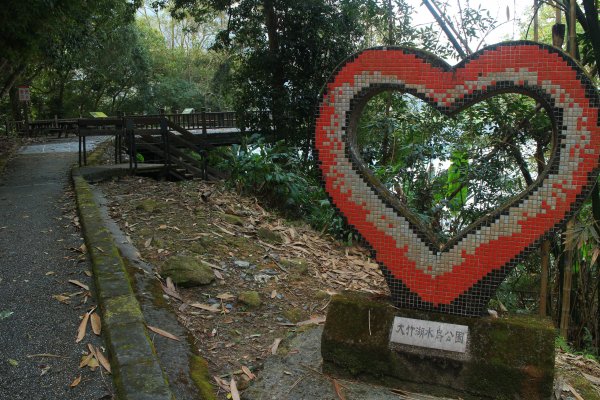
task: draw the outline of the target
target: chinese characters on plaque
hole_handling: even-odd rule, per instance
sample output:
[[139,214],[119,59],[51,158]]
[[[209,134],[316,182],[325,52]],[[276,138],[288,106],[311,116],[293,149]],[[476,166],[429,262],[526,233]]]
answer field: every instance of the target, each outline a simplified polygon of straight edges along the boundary
[[400,317],[395,317],[392,330],[390,341],[396,343],[435,349],[465,353],[466,349],[468,337],[468,326]]

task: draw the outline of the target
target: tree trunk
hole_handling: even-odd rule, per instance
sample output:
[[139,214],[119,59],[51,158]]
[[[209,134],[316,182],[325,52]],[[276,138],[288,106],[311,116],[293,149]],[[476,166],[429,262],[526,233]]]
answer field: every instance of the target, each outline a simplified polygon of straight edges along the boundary
[[9,95],[12,115],[13,120],[16,121],[22,120],[22,115],[20,106],[18,98],[18,90],[16,87],[12,87],[9,91]]
[[0,91],[0,99],[2,99],[13,87],[15,83],[25,69],[25,64],[21,64],[14,68],[5,80],[2,87]]
[[538,8],[539,7],[538,2],[540,0],[534,0],[534,14],[533,21],[534,39],[532,39],[536,42],[539,41],[539,37]]
[[567,223],[566,232],[566,242],[564,260],[564,266],[562,288],[562,297],[560,317],[560,333],[567,341],[569,337],[570,310],[571,302],[572,280],[572,267],[573,257],[572,230],[574,226],[573,219]]
[[[545,239],[540,246],[540,283],[539,306],[538,312],[540,316],[546,316],[548,309],[548,285],[549,275],[550,259],[551,243],[549,239]],[[546,166],[544,154],[544,148],[547,143],[543,142],[540,138],[536,142],[536,146],[535,159],[537,164],[538,176],[542,174]]]
[[280,54],[278,32],[278,21],[274,6],[274,0],[263,0],[263,10],[267,32],[268,45],[271,70],[271,109],[276,135],[283,137],[290,135],[288,131],[284,113],[285,102],[285,82],[283,66],[281,63]]
[[[589,39],[593,49],[597,67],[600,68],[600,22],[599,18],[598,5],[595,0],[583,0],[583,5],[585,12],[585,19],[587,22],[586,32],[588,39]],[[579,18],[579,12],[578,15]]]
[[[385,114],[386,124],[382,144],[382,164],[387,165],[390,160],[390,122],[393,94],[390,90],[386,94]],[[388,14],[388,36],[386,45],[391,46],[395,45],[394,34],[394,15],[391,0],[388,0],[386,5]]]
[[[561,315],[560,332],[563,337],[568,340],[570,317],[571,296],[572,288],[572,272],[573,254],[575,250],[572,241],[572,230],[574,226],[573,218],[567,223],[566,234],[566,244],[565,263],[563,285],[563,292],[561,308]],[[574,59],[577,53],[575,38],[576,10],[575,0],[570,0],[569,21],[569,51]]]

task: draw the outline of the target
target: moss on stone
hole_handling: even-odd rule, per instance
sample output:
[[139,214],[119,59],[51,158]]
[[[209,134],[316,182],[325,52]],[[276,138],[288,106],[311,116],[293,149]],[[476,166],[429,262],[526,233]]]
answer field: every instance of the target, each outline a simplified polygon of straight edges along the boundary
[[143,322],[143,316],[138,302],[133,294],[115,297],[105,300],[104,309],[105,309],[104,318],[106,323],[111,324],[109,323],[129,322],[136,321]]
[[199,240],[201,241],[194,242],[190,244],[187,246],[187,250],[196,254],[203,254],[207,253],[207,250],[209,247],[205,241]]
[[201,394],[200,398],[206,400],[216,400],[217,398],[214,392],[212,384],[210,382],[210,376],[208,368],[208,364],[206,360],[199,356],[191,354],[190,356],[189,363],[191,378]]
[[95,166],[100,164],[103,156],[109,147],[114,147],[114,140],[108,140],[96,146],[94,150],[86,156],[87,166]]
[[301,309],[297,308],[289,308],[283,312],[283,316],[289,321],[293,323],[295,323],[299,322],[303,320],[304,313]]
[[153,398],[174,399],[165,376],[157,362],[155,350],[145,331],[141,310],[133,292],[130,280],[118,250],[110,233],[105,227],[89,185],[75,169],[73,179],[82,228],[91,259],[99,302],[104,318],[104,335],[111,354],[111,364],[113,368],[115,388],[119,398],[129,398],[131,394],[143,393]]
[[178,255],[168,259],[161,269],[162,274],[171,278],[175,284],[184,287],[191,287],[209,284],[215,280],[215,276],[214,273],[210,267],[200,262],[194,256]]
[[252,308],[255,308],[260,306],[261,305],[261,301],[259,293],[255,291],[243,291],[245,292],[241,292],[238,296],[238,301]]
[[154,213],[159,212],[161,211],[159,207],[160,206],[159,202],[153,199],[144,199],[139,202],[136,206],[137,211],[138,210],[142,210],[148,213]]
[[281,242],[281,235],[269,229],[262,227],[257,230],[257,234],[258,238],[266,242],[276,244]]
[[221,219],[233,225],[243,226],[244,224],[244,220],[240,217],[236,215],[225,213],[221,214]]
[[[366,294],[345,293],[332,298],[322,339],[322,351],[325,371],[353,376],[368,376],[370,380],[402,387],[421,386],[434,395],[452,395],[458,392],[468,393],[465,398],[501,398],[541,399],[549,397],[552,389],[554,359],[553,346],[554,332],[550,321],[535,318],[519,317],[512,319],[470,318],[444,314],[437,314],[416,310],[400,310],[393,308],[387,300],[382,300]],[[414,347],[390,346],[391,323],[396,315],[416,319],[437,321],[469,326],[469,353],[463,356],[451,355],[441,351]]]
[[308,270],[308,263],[305,259],[299,258],[292,258],[288,259],[281,259],[280,262],[281,265],[288,270],[293,277],[299,277],[307,274]]

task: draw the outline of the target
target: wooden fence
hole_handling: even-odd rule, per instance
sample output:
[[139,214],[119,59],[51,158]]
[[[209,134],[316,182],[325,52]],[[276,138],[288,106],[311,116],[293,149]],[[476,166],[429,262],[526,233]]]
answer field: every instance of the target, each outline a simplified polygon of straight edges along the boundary
[[[209,112],[202,111],[197,113],[181,114],[132,115],[120,116],[117,118],[124,118],[142,121],[157,118],[166,118],[173,123],[187,130],[200,130],[203,134],[207,134],[210,130],[227,129],[233,130],[236,129],[242,132],[247,132],[253,129],[239,118],[236,113],[231,111]],[[76,135],[80,119],[61,119],[55,118],[53,119],[28,121],[11,121],[7,120],[5,123],[6,134],[18,134],[26,136],[51,135],[55,134],[59,135],[72,133]],[[249,120],[260,120],[270,119],[269,112],[251,112]]]

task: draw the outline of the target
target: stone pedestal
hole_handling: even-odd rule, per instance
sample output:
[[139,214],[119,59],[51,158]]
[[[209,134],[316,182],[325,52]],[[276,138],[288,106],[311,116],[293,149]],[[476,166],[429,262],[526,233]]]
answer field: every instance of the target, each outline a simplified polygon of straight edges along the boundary
[[[547,399],[551,397],[554,371],[554,328],[549,320],[528,316],[513,316],[506,318],[474,318],[394,308],[388,300],[367,295],[347,292],[332,298],[322,339],[323,368],[326,373],[347,378],[361,379],[397,388],[443,396],[459,396],[464,399]],[[402,344],[397,341],[414,344]]]

